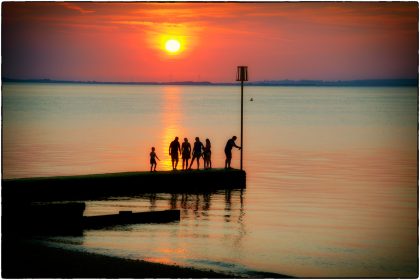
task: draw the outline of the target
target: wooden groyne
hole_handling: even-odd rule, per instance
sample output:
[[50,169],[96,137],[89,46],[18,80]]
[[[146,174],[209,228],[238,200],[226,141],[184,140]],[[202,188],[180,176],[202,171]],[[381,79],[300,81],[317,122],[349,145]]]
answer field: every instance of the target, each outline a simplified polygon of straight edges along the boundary
[[245,171],[234,169],[213,169],[207,170],[144,172],[132,172],[69,176],[27,178],[13,179],[2,179],[2,194],[3,202],[19,201],[23,200],[34,201],[86,200],[91,199],[97,199],[115,196],[127,196],[147,193],[164,192],[173,193],[196,192],[205,192],[223,189],[237,189],[246,187],[246,175]]
[[139,212],[125,211],[121,211],[117,214],[104,215],[96,216],[87,216],[83,217],[83,223],[82,225],[84,229],[95,229],[107,227],[111,226],[144,223],[164,223],[176,221],[180,221],[180,210],[165,210],[161,211]]
[[101,215],[95,216],[84,216],[83,214],[87,204],[80,202],[49,203],[11,204],[3,205],[2,220],[3,229],[2,234],[10,236],[52,235],[81,235],[85,229],[96,229],[121,225],[149,223],[166,223],[180,220],[180,210],[170,210],[142,212],[122,211],[116,214]]

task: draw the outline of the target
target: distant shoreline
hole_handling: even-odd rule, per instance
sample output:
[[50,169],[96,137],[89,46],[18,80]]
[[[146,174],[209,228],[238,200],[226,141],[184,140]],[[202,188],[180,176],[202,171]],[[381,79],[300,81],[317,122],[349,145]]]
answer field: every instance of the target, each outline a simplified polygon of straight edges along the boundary
[[[246,82],[246,86],[300,86],[339,87],[418,87],[418,79],[368,79],[366,80],[341,80],[335,81],[313,80],[280,80],[262,81]],[[81,81],[63,80],[41,79],[17,79],[2,77],[2,83],[32,83],[55,84],[83,84],[94,85],[98,84],[111,85],[175,85],[208,86],[237,86],[239,82],[229,83],[225,83],[202,81],[195,82],[193,81],[159,82],[121,82],[111,81],[107,82],[101,81]]]

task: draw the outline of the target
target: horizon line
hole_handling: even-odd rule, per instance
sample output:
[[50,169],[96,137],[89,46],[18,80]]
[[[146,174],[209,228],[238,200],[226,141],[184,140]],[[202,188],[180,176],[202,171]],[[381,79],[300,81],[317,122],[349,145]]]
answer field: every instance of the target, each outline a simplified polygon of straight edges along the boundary
[[[235,85],[240,83],[236,81],[230,82],[194,81],[190,80],[166,81],[108,81],[86,80],[59,79],[43,78],[16,78],[2,77],[2,82],[15,82],[60,83],[77,83],[100,84],[140,84],[159,85],[182,84],[212,85]],[[312,79],[279,79],[247,81],[247,84],[278,85],[286,84],[285,85],[311,84],[316,83],[316,84],[359,83],[365,83],[369,82],[373,83],[394,82],[408,82],[411,84],[416,81],[418,82],[418,77],[414,78],[379,78],[357,79],[342,79],[334,80]]]

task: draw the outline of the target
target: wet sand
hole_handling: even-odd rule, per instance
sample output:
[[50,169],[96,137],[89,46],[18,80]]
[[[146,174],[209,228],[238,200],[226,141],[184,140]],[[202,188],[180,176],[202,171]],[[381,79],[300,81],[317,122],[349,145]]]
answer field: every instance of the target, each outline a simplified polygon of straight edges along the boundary
[[5,278],[238,278],[237,276],[208,271],[161,264],[120,258],[90,253],[85,253],[56,248],[49,247],[30,240],[5,240],[3,237],[2,244],[2,277]]
[[[2,261],[1,274],[2,278],[197,278],[220,279],[244,278],[237,275],[220,273],[209,270],[201,270],[157,263],[113,257],[92,253],[80,252],[58,248],[49,247],[39,242],[33,240],[23,239],[16,240],[5,239],[3,235],[2,242]],[[255,271],[249,275],[249,278],[293,278],[289,276],[273,273]]]

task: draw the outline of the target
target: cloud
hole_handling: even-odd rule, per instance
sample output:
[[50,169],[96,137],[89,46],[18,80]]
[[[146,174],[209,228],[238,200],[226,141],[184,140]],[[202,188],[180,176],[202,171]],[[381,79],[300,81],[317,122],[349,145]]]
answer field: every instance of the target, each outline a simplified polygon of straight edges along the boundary
[[88,10],[81,7],[73,3],[67,2],[60,2],[62,3],[57,3],[59,4],[70,10],[72,10],[80,12],[82,14],[86,14],[93,13],[96,11],[92,10]]

